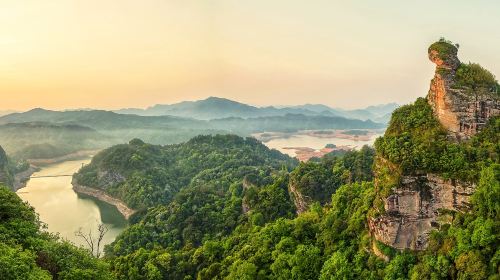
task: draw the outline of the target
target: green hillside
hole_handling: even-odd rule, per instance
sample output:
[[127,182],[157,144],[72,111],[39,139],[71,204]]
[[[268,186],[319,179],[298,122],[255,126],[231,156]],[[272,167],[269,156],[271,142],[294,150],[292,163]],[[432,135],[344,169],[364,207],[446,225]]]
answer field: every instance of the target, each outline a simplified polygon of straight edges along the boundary
[[[426,277],[436,279],[481,279],[498,273],[498,251],[500,207],[496,198],[499,192],[500,168],[499,154],[500,120],[494,117],[482,132],[470,140],[462,143],[450,142],[430,110],[426,100],[420,98],[415,104],[404,106],[394,113],[386,134],[377,141],[377,155],[386,157],[401,166],[404,172],[436,172],[448,177],[476,182],[478,186],[472,200],[472,210],[467,213],[454,213],[451,225],[432,235],[429,248],[422,252],[398,251],[377,242],[377,246],[390,260],[386,261],[372,253],[372,241],[366,223],[384,190],[375,188],[372,182],[374,154],[361,151],[338,158],[325,158],[321,162],[302,164],[290,173],[283,171],[262,181],[262,173],[236,178],[234,173],[219,173],[229,180],[227,184],[210,170],[203,180],[191,180],[191,184],[174,196],[173,200],[153,203],[163,205],[151,208],[134,219],[134,224],[106,249],[113,268],[122,279],[148,279],[134,276],[139,267],[139,275],[156,275],[175,279],[398,279]],[[309,211],[296,216],[288,186],[296,183],[300,192],[325,206],[313,203]],[[159,162],[160,151],[152,149],[147,162]],[[140,166],[138,170],[125,168],[133,174],[141,170],[152,170],[154,166]],[[398,174],[392,173],[378,178],[392,182]],[[118,162],[114,169],[125,172]],[[155,148],[138,141],[140,146]],[[133,154],[128,154],[120,158],[132,158]],[[96,158],[96,162],[105,162],[103,158]],[[191,158],[186,153],[181,158]],[[329,193],[333,193],[331,199],[327,199]],[[137,154],[141,158],[148,154]]]
[[14,279],[18,280],[25,279],[39,280],[46,279],[85,279],[89,280],[106,279],[114,279],[109,264],[92,256],[87,250],[78,248],[66,241],[42,231],[43,227],[32,207],[22,201],[17,195],[3,186],[0,186],[0,278],[7,280]]

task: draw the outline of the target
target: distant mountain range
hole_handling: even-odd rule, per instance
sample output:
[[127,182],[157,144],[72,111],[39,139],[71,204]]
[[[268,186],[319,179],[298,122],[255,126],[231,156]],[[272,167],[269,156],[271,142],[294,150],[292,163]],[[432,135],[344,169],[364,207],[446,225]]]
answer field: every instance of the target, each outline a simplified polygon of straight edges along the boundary
[[342,129],[377,129],[385,127],[384,123],[371,120],[383,117],[385,112],[390,111],[398,105],[392,104],[374,106],[359,110],[348,110],[334,109],[327,106],[310,104],[299,106],[279,108],[273,107],[256,107],[226,99],[212,97],[204,100],[167,105],[157,105],[144,110],[136,109],[127,109],[114,112],[101,110],[89,110],[55,111],[38,108],[22,113],[16,113],[0,116],[0,143],[9,154],[14,154],[18,157],[32,158],[71,153],[84,149],[99,149],[138,138],[153,144],[168,144],[179,143],[201,134],[234,134],[245,136],[260,132],[293,132],[303,130]]
[[[43,122],[46,124],[71,125],[83,126],[107,133],[114,131],[149,130],[194,130],[202,132],[210,130],[230,132],[247,135],[255,132],[272,131],[292,131],[312,129],[380,128],[385,125],[368,120],[350,119],[343,117],[328,115],[316,115],[294,114],[288,113],[280,115],[246,117],[232,117],[216,118],[209,120],[204,120],[167,115],[155,116],[144,116],[132,114],[121,114],[113,112],[100,110],[54,111],[37,108],[23,113],[15,113],[0,117],[0,124]],[[141,137],[140,133],[135,137]]]
[[299,114],[307,116],[335,116],[353,119],[366,120],[371,120],[375,122],[387,123],[393,110],[399,106],[395,103],[372,106],[362,109],[348,110],[332,108],[328,106],[320,104],[309,104],[296,106],[280,107],[269,106],[265,107],[258,107],[223,98],[215,97],[210,97],[206,99],[195,101],[186,101],[169,105],[155,105],[146,109],[133,108],[117,110],[114,112],[122,114],[132,114],[144,116],[162,116],[166,115],[197,119],[202,120],[208,120],[235,117],[240,118],[250,118],[263,117],[284,116],[288,114]]

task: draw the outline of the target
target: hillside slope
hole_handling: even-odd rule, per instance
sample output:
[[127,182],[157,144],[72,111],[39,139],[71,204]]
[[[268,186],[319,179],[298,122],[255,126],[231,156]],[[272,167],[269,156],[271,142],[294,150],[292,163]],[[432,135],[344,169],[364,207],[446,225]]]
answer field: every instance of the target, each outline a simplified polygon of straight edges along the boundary
[[165,146],[159,146],[148,144],[136,139],[127,144],[112,147],[96,155],[90,164],[81,169],[75,176],[75,180],[78,184],[102,189],[123,200],[132,208],[142,208],[155,205],[168,203],[180,189],[192,183],[194,179],[200,180],[212,172],[216,177],[219,172],[223,174],[233,172],[233,168],[245,167],[239,178],[256,171],[256,167],[265,166],[269,169],[279,170],[282,165],[292,165],[296,162],[288,157],[268,148],[254,139],[250,138],[245,139],[237,136],[218,136],[198,136],[185,143]]
[[56,236],[48,234],[41,229],[42,225],[32,207],[20,199],[15,193],[0,184],[0,278],[8,280],[13,279],[35,279],[39,280],[58,279],[71,279],[104,280],[115,279],[109,268],[109,264],[92,256],[87,250],[74,246],[67,241],[61,240]]

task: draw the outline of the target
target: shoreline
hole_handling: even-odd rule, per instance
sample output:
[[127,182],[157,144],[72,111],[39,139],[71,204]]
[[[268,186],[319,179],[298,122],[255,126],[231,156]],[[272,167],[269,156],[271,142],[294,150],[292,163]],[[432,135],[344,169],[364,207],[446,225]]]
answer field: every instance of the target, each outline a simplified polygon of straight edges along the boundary
[[26,186],[32,175],[40,170],[40,168],[36,166],[30,164],[29,168],[27,170],[14,174],[14,181],[13,186],[14,192],[16,192]]
[[53,158],[35,159],[28,159],[26,160],[30,165],[28,169],[24,171],[14,174],[14,179],[13,188],[14,192],[26,187],[32,175],[36,172],[40,171],[41,167],[48,165],[60,163],[67,161],[77,160],[85,158],[93,155],[101,150],[82,150],[73,153],[58,157]]
[[127,221],[130,217],[130,216],[137,212],[137,210],[132,209],[127,206],[124,202],[118,199],[113,197],[101,190],[77,184],[73,178],[71,183],[73,186],[73,190],[78,194],[84,194],[95,198],[99,200],[109,204],[115,206],[120,213],[124,216]]
[[[287,139],[299,136],[307,136],[316,138],[331,139],[337,139],[350,140],[356,142],[366,142],[371,140],[375,136],[383,134],[383,130],[379,129],[369,128],[371,129],[340,129],[306,130],[301,130],[294,132],[260,132],[251,134],[251,136],[264,143],[279,139]],[[357,131],[363,132],[359,134],[354,134],[350,132]]]

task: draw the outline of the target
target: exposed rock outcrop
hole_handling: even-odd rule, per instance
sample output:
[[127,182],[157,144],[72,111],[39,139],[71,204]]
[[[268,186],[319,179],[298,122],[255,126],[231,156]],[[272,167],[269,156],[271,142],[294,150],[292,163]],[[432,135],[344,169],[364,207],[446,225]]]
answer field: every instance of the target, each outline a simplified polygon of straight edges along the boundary
[[[424,250],[427,246],[430,233],[433,229],[439,229],[442,224],[450,223],[452,211],[466,211],[470,208],[469,201],[475,189],[475,184],[444,179],[436,174],[426,174],[421,171],[414,170],[403,174],[398,165],[390,162],[379,155],[377,168],[386,172],[379,172],[375,179],[375,183],[379,189],[390,190],[390,192],[381,193],[381,197],[389,195],[379,200],[374,209],[376,214],[368,220],[369,229],[373,237],[377,240],[396,249]],[[432,109],[434,114],[444,128],[449,132],[450,140],[455,141],[467,140],[478,132],[485,126],[489,119],[500,114],[500,100],[497,91],[498,84],[493,75],[477,64],[462,64],[457,56],[458,46],[442,40],[430,46],[428,52],[429,59],[437,65],[435,75],[431,82],[427,100]],[[388,181],[385,177],[389,177],[393,181]],[[389,173],[393,176],[384,176]]]
[[[251,188],[253,185],[248,178],[249,177],[245,177],[242,182],[242,187],[244,192]],[[243,200],[242,198],[242,210],[244,214],[246,214],[250,211],[250,207],[249,205],[246,197],[245,196]]]
[[444,222],[446,222],[446,217],[442,215],[443,210],[466,211],[469,207],[469,199],[476,186],[453,180],[445,180],[434,174],[428,174],[419,176],[403,176],[401,186],[394,190],[392,194],[384,200],[385,214],[375,218],[369,219],[369,228],[375,238],[384,243],[398,249],[406,249],[421,250],[426,248],[429,234],[432,229],[438,228]]
[[429,47],[428,54],[430,60],[437,65],[435,75],[431,82],[427,98],[429,103],[433,109],[436,116],[444,127],[450,132],[450,135],[459,140],[469,138],[480,130],[492,116],[500,115],[500,101],[498,93],[497,85],[484,86],[479,86],[476,88],[468,87],[457,80],[457,71],[467,66],[462,65],[457,56],[458,48],[450,43],[443,41],[435,43]]
[[116,198],[109,195],[103,191],[98,189],[85,186],[78,184],[73,177],[72,183],[73,189],[76,193],[90,196],[107,203],[116,207],[119,212],[128,220],[136,211],[136,210],[130,208],[122,201]]
[[125,176],[124,176],[118,172],[105,170],[99,170],[98,174],[97,174],[99,185],[98,187],[105,190],[111,186],[122,183],[126,180]]
[[293,183],[290,183],[288,187],[289,188],[289,192],[293,202],[296,208],[296,214],[300,214],[307,211],[312,202],[312,199],[302,194],[296,187]]

